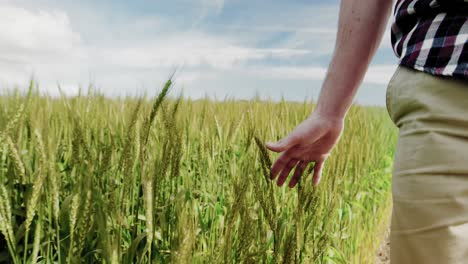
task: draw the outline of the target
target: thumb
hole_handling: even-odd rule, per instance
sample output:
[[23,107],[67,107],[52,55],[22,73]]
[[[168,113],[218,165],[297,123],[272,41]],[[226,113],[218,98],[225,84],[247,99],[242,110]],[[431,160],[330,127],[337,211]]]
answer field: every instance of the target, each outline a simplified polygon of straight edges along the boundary
[[265,144],[268,149],[270,150],[278,153],[283,152],[294,146],[296,144],[296,140],[295,137],[292,136],[288,136],[275,143],[271,142],[268,142]]

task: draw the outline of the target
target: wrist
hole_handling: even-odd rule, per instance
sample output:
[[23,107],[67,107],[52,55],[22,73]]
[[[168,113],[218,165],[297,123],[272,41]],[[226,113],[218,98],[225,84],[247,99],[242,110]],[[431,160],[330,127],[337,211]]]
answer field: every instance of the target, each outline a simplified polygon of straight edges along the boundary
[[345,121],[344,117],[335,116],[331,115],[324,115],[317,111],[313,111],[307,119],[310,123],[320,124],[321,127],[326,128],[333,130],[340,131],[344,128],[345,122]]
[[322,119],[327,119],[327,120],[340,122],[344,120],[346,115],[346,110],[335,109],[331,108],[322,107],[319,103],[312,113],[311,116],[316,116]]

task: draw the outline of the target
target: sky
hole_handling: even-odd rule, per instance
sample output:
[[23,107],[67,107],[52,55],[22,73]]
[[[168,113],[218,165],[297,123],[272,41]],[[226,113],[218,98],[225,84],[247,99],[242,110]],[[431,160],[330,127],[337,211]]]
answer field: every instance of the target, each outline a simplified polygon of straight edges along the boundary
[[[0,92],[16,87],[24,89],[32,77],[37,81],[42,92],[52,95],[59,94],[58,84],[66,94],[72,95],[77,93],[80,87],[87,88],[91,84],[98,90],[108,96],[128,96],[155,95],[175,70],[175,86],[171,94],[198,99],[206,96],[221,100],[225,98],[248,99],[258,96],[265,99],[278,100],[282,98],[292,101],[315,100],[318,96],[333,51],[337,28],[339,0],[173,0],[169,1],[151,0],[79,0],[0,0]],[[389,27],[354,102],[367,105],[384,105],[386,86],[396,68],[398,61],[391,49]]]

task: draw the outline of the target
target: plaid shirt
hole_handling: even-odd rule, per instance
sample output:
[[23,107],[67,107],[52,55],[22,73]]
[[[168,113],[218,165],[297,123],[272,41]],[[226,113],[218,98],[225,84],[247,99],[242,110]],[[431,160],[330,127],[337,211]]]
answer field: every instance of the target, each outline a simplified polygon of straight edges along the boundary
[[391,40],[395,54],[400,58],[400,65],[409,67],[435,75],[453,76],[454,77],[468,80],[468,0],[397,0],[394,12],[394,19],[391,30]]

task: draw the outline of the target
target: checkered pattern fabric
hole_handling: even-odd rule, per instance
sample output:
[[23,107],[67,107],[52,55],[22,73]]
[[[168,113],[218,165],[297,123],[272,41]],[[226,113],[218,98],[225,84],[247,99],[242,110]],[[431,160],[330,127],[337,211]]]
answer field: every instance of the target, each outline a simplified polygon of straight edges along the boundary
[[468,0],[397,0],[394,11],[394,18],[391,30],[391,40],[395,54],[400,58],[400,65],[409,67],[435,75],[451,76],[463,79],[468,80]]

